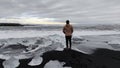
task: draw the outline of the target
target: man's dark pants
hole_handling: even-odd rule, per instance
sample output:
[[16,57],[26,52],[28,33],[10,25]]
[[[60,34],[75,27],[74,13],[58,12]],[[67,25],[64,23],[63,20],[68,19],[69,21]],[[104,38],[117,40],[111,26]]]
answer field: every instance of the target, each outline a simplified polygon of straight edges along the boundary
[[[66,42],[66,46],[68,49],[70,45],[70,50],[71,48],[71,40],[72,36],[65,36]],[[68,45],[69,43],[69,46]]]

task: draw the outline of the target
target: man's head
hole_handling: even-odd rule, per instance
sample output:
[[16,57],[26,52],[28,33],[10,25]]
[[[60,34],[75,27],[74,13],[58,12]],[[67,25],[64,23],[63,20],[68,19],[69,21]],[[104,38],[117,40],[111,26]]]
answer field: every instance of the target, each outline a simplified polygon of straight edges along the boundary
[[69,24],[69,20],[66,20],[66,24]]

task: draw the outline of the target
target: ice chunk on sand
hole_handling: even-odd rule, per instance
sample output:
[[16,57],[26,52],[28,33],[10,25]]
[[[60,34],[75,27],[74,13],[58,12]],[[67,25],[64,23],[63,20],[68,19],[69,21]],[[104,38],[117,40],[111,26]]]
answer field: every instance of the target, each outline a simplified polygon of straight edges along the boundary
[[71,67],[63,67],[66,68],[73,68]]
[[120,48],[120,41],[118,40],[113,40],[107,43],[113,48],[118,49]]
[[59,47],[55,50],[59,51],[63,51],[65,49],[60,47]]
[[59,62],[55,60],[56,61],[49,61],[49,62],[45,64],[44,68],[63,68],[62,64]]
[[72,49],[77,51],[80,52],[84,53],[85,54],[90,54],[86,52],[79,49],[75,47],[72,47]]
[[4,68],[14,68],[18,67],[20,63],[19,64],[19,60],[13,57],[12,57],[7,60],[3,62],[3,64]]
[[34,57],[30,63],[27,64],[31,66],[40,65],[42,63],[43,59],[43,58],[38,55]]
[[110,44],[116,44],[120,45],[120,41],[118,40],[113,40],[107,43]]
[[50,35],[46,38],[48,38],[55,42],[62,42],[60,43],[65,44],[65,40],[64,37],[57,34],[53,34],[55,35]]

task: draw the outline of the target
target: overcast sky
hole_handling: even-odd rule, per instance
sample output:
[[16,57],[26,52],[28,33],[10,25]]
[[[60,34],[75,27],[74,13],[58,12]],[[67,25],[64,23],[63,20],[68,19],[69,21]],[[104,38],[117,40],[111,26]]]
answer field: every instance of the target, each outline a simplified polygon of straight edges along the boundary
[[[17,22],[17,21],[22,23],[22,22],[26,23],[30,23],[30,21],[32,21],[31,23],[35,23],[37,20],[37,24],[40,21],[55,22],[53,23],[60,22],[65,22],[66,19],[68,19],[73,23],[87,23],[85,24],[94,23],[99,23],[97,24],[104,23],[120,23],[120,0],[0,0],[0,22]],[[33,22],[32,20],[33,18]]]

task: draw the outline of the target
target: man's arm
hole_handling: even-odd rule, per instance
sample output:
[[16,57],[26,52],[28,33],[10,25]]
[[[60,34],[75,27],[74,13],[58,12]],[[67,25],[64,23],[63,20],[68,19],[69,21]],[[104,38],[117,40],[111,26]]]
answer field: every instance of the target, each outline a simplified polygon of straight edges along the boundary
[[65,27],[63,27],[63,33],[65,33]]

